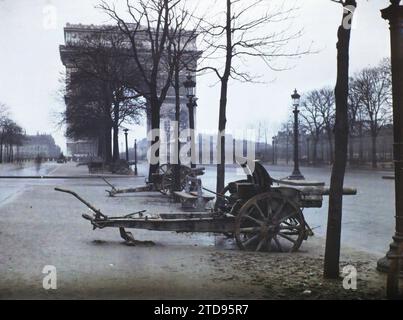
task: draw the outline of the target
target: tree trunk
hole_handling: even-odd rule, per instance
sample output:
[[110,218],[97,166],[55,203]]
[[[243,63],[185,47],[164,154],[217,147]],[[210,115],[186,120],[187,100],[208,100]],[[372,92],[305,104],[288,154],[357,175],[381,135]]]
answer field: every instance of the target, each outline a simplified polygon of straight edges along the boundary
[[103,117],[105,129],[105,161],[108,165],[112,163],[112,133],[111,133],[113,121],[111,114],[112,98],[112,92],[108,83],[104,83],[104,90],[105,104],[103,108]]
[[321,146],[321,163],[324,163],[325,162],[325,158],[324,145],[323,137],[320,138]]
[[3,163],[3,141],[0,141],[0,163]]
[[105,137],[103,132],[101,131],[98,136],[98,145],[97,156],[104,160],[105,160],[106,151],[105,144]]
[[113,128],[113,162],[115,162],[119,160],[120,159],[119,148],[119,127],[116,125],[114,125]]
[[351,34],[351,28],[346,28],[344,25],[349,16],[352,20],[353,13],[346,9],[346,6],[356,7],[356,0],[346,0],[343,4],[343,16],[342,23],[338,30],[337,57],[337,81],[335,90],[336,108],[335,135],[335,145],[337,145],[331,179],[330,190],[328,219],[325,256],[324,267],[324,274],[325,278],[337,279],[339,275],[340,249],[342,214],[343,192],[344,179],[347,160],[348,136],[349,129],[348,122],[349,57],[350,38]]
[[109,164],[112,162],[112,140],[111,127],[107,127],[105,130],[105,161],[108,165]]
[[[181,191],[180,178],[180,158],[179,160],[180,142],[179,138],[180,130],[180,105],[181,101],[180,96],[180,74],[179,65],[177,65],[175,69],[174,78],[175,100],[175,120],[177,124],[177,130],[176,137],[173,148],[174,158],[176,161],[173,167],[173,182],[175,191]],[[178,197],[175,201],[179,201]]]
[[217,173],[216,192],[221,193],[224,188],[225,182],[225,132],[227,119],[226,118],[227,97],[228,93],[228,86],[229,78],[231,73],[232,57],[233,53],[232,50],[232,26],[231,22],[232,18],[231,8],[232,4],[231,0],[227,0],[226,23],[226,61],[224,73],[221,79],[220,107],[219,114],[219,127],[218,125],[219,132],[220,142],[217,141],[220,148],[219,162],[217,165]]
[[362,123],[360,123],[359,130],[359,163],[362,164],[364,163],[364,159],[363,142],[363,132]]
[[349,162],[350,166],[354,165],[354,143],[353,138],[350,134],[349,139]]
[[328,132],[328,136],[329,152],[329,160],[330,164],[333,164],[334,160],[334,156],[333,143],[332,134],[330,130]]
[[313,164],[314,166],[317,165],[317,149],[318,143],[318,139],[317,137],[313,139]]
[[222,141],[216,143],[220,146],[219,153],[220,151],[219,158],[219,162],[217,165],[217,182],[216,187],[217,193],[221,193],[224,188],[225,184],[225,135],[226,121],[227,123],[226,116],[227,95],[228,89],[228,78],[226,81],[222,82],[221,91],[220,105],[219,122],[219,134],[218,138]]
[[[150,100],[151,116],[151,129],[157,132],[156,136],[152,139],[151,143],[151,147],[156,147],[160,140],[159,133],[160,135],[160,104],[157,98],[154,98]],[[156,148],[154,153],[150,156],[154,157],[153,161],[151,161],[150,160],[148,181],[152,183],[153,181],[153,175],[155,172],[156,174],[159,167],[159,162],[160,148]]]
[[372,147],[372,151],[371,149],[372,155],[372,168],[376,169],[377,167],[377,136],[374,134],[373,133],[371,137]]
[[119,148],[119,103],[116,103],[115,101],[113,113],[114,113],[113,134],[113,162],[115,162],[119,160],[120,159]]

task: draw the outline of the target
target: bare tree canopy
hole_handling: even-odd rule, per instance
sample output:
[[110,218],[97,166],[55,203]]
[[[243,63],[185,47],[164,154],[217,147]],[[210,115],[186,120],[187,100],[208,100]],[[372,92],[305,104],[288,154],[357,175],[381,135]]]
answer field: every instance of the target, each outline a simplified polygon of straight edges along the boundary
[[229,69],[229,77],[236,80],[249,82],[258,79],[259,75],[253,74],[248,70],[246,60],[251,61],[259,58],[269,68],[276,71],[284,69],[278,63],[281,58],[295,58],[309,53],[310,49],[302,49],[293,43],[302,36],[302,30],[293,28],[292,23],[297,8],[284,1],[276,6],[272,1],[262,0],[247,1],[243,0],[233,0],[223,1],[213,0],[214,5],[220,12],[212,17],[207,17],[202,25],[202,33],[203,57],[199,71],[213,71],[220,80],[225,78],[227,71],[225,61],[230,55],[231,65]]
[[378,66],[371,68],[366,68],[362,70],[355,75],[351,84],[350,93],[350,101],[354,101],[359,109],[355,112],[359,112],[363,119],[364,125],[367,126],[371,134],[372,140],[372,165],[375,169],[377,167],[376,146],[377,137],[386,124],[391,123],[392,109],[392,95],[390,66],[390,62],[387,60],[383,60]]
[[307,93],[303,100],[300,114],[302,119],[301,123],[303,129],[307,130],[312,138],[313,148],[313,165],[317,164],[317,146],[325,124],[323,117],[317,102],[317,91],[314,91]]
[[[8,107],[4,104],[0,102],[0,163],[3,163],[4,159],[7,162],[11,162],[14,160],[13,147],[22,145],[24,138],[24,134],[23,130],[15,121],[11,119],[8,111]],[[7,152],[4,155],[4,149]]]
[[307,99],[310,103],[317,111],[319,118],[322,123],[322,128],[325,132],[327,137],[329,148],[329,157],[331,164],[333,161],[333,155],[334,151],[333,144],[333,134],[335,119],[335,100],[334,91],[330,88],[323,88],[321,89],[312,91],[309,95]]
[[[153,129],[152,146],[156,145],[159,140],[160,118],[161,107],[167,96],[168,91],[172,85],[175,69],[179,66],[178,59],[192,42],[195,33],[193,28],[188,34],[184,29],[189,25],[190,17],[180,5],[184,2],[180,0],[140,0],[134,1],[126,0],[126,11],[127,21],[122,12],[118,12],[115,6],[103,1],[98,7],[106,13],[116,24],[130,45],[131,57],[136,67],[140,80],[134,89],[146,99],[150,109],[151,123],[151,129]],[[159,149],[157,148],[154,155],[155,160],[150,165],[149,180],[151,182],[159,164]]]
[[[286,22],[291,20],[295,8],[286,6],[285,2],[280,6],[273,6],[264,0],[247,1],[243,0],[228,0],[224,1],[212,1],[219,12],[216,16],[205,19],[202,29],[204,57],[198,70],[200,72],[211,72],[215,73],[221,85],[219,111],[219,121],[218,128],[220,136],[218,147],[217,183],[216,188],[217,192],[221,192],[224,188],[225,174],[225,132],[227,120],[226,114],[228,95],[228,85],[231,79],[249,82],[257,78],[247,70],[243,70],[246,58],[251,59],[256,58],[262,60],[270,69],[275,69],[273,62],[280,57],[296,57],[309,52],[297,48],[289,49],[289,45],[291,41],[300,37],[301,31],[292,32],[290,25]],[[272,26],[271,31],[267,31],[267,26]]]

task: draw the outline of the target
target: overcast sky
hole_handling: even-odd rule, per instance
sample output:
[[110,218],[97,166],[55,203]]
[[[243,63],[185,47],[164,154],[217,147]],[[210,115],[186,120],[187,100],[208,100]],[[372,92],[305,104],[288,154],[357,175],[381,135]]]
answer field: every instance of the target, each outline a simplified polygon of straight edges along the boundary
[[[60,75],[64,70],[59,54],[59,45],[64,43],[63,28],[66,23],[100,24],[108,22],[105,14],[93,7],[99,2],[95,0],[0,0],[0,102],[8,105],[15,120],[31,134],[38,132],[52,134],[60,146],[65,150],[65,140],[63,136],[63,129],[58,128],[56,114],[64,108],[63,102],[57,97],[57,92],[61,85],[59,81]],[[341,6],[327,0],[294,0],[299,8],[293,25],[304,29],[304,36],[291,44],[289,49],[312,46],[318,52],[290,62],[294,67],[287,71],[274,72],[258,61],[251,61],[248,66],[252,72],[259,73],[264,84],[248,84],[232,82],[229,90],[228,115],[228,128],[233,129],[243,129],[260,121],[266,121],[270,126],[270,135],[275,133],[281,123],[287,119],[291,112],[290,95],[295,87],[301,93],[324,86],[334,86],[336,70],[336,32],[341,18]],[[352,36],[351,51],[351,65],[352,73],[364,67],[376,64],[383,58],[390,54],[388,23],[381,18],[379,10],[389,5],[389,0],[358,0],[358,7]],[[211,87],[216,79],[211,75],[198,78],[198,111],[197,115],[199,131],[212,131],[217,128],[218,112],[219,86]],[[49,5],[54,6],[57,19],[53,25],[52,21],[46,20]],[[145,128],[136,127],[131,137],[145,137]]]

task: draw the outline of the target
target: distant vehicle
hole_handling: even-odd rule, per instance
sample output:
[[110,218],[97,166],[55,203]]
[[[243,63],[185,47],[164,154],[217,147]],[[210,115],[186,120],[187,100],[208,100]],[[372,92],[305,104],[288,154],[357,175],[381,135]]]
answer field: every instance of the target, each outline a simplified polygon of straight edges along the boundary
[[67,163],[67,158],[62,154],[64,153],[62,153],[57,160],[57,163],[61,164],[63,163]]

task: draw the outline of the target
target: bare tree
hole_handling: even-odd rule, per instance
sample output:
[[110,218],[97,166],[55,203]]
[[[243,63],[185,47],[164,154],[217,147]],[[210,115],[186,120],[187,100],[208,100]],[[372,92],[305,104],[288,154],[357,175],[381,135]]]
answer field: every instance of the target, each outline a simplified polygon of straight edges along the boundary
[[313,146],[312,157],[312,161],[313,165],[317,165],[317,148],[320,137],[323,131],[324,123],[323,118],[321,113],[317,107],[316,100],[316,96],[315,92],[309,92],[302,103],[301,112],[300,114],[302,118],[302,127],[306,129],[309,133],[312,139]]
[[326,133],[327,138],[329,147],[329,157],[330,163],[333,163],[334,156],[333,139],[333,134],[335,118],[335,100],[334,91],[329,88],[322,88],[324,89],[317,90],[314,94],[318,109],[320,113],[323,120],[324,129]]
[[247,128],[251,130],[255,130],[256,134],[255,139],[255,149],[258,157],[260,157],[259,160],[266,161],[269,157],[269,152],[268,148],[269,144],[268,138],[269,139],[268,135],[270,126],[268,122],[269,121],[263,120],[261,121],[256,122],[258,123],[253,123],[253,122],[247,125]]
[[[268,67],[274,69],[273,62],[276,58],[298,56],[308,52],[286,52],[285,48],[291,40],[294,40],[300,36],[300,30],[294,33],[290,31],[289,27],[282,24],[290,18],[293,8],[286,9],[284,5],[269,11],[264,0],[247,1],[243,0],[226,0],[222,13],[218,15],[214,21],[207,21],[202,31],[206,48],[204,57],[206,65],[201,67],[198,71],[211,71],[217,76],[220,84],[219,122],[218,127],[220,136],[217,171],[217,180],[216,189],[218,193],[224,189],[225,175],[225,132],[227,120],[226,116],[228,96],[228,88],[230,79],[249,82],[255,79],[250,73],[242,71],[241,67],[245,64],[245,58],[251,59],[256,58],[263,60]],[[278,26],[270,32],[265,31],[261,36],[257,34],[260,29],[269,25]],[[217,8],[225,3],[215,0],[213,5]]]
[[285,156],[286,163],[288,166],[290,159],[290,152],[289,152],[291,148],[293,139],[292,137],[293,131],[292,133],[292,129],[294,126],[294,121],[293,117],[290,117],[281,127],[281,131],[282,131],[285,137],[285,145],[286,143]]
[[353,88],[356,86],[354,78],[351,77],[349,87],[348,107],[349,129],[349,157],[350,165],[354,164],[354,139],[358,137],[359,143],[359,162],[361,163],[363,160],[363,110],[359,95],[355,94]]
[[174,16],[171,14],[180,1],[176,0],[138,0],[136,1],[126,0],[126,9],[130,22],[125,21],[125,18],[116,10],[115,6],[102,1],[99,7],[103,11],[116,22],[118,27],[127,40],[130,45],[131,56],[137,72],[140,79],[134,86],[135,91],[142,95],[148,102],[150,110],[149,114],[151,117],[151,128],[155,134],[152,139],[152,147],[155,152],[155,161],[150,162],[149,181],[153,181],[153,173],[155,173],[159,165],[159,148],[154,148],[158,143],[160,139],[159,135],[160,127],[160,111],[163,103],[172,84],[172,80],[174,72],[174,65],[167,62],[172,60],[173,48],[169,37],[175,37],[172,33],[176,29],[172,29]]
[[8,108],[5,104],[0,102],[0,119],[6,117],[8,114]]
[[[301,113],[303,119],[316,144],[321,134],[325,131],[328,142],[329,148],[329,157],[331,164],[333,161],[333,140],[334,118],[334,93],[332,89],[328,88],[323,88],[318,90],[313,90],[306,95],[304,104],[302,108]],[[314,141],[314,150],[315,148],[315,143]]]
[[0,104],[0,163],[4,162],[3,161],[3,149],[5,141],[6,131],[6,129],[7,123],[9,119],[8,108],[5,104],[1,103]]
[[[22,145],[23,139],[24,139],[23,130],[18,124],[7,116],[3,115],[0,119],[0,163],[2,163],[4,157],[6,160],[6,162],[14,162],[14,147]],[[3,152],[3,148],[5,151],[5,157]]]
[[357,4],[355,0],[331,0],[342,5],[343,9],[341,24],[338,29],[337,56],[337,81],[335,89],[336,112],[335,117],[335,146],[337,144],[331,178],[328,217],[326,244],[324,267],[324,276],[327,278],[337,279],[339,275],[340,249],[342,216],[343,194],[344,179],[347,161],[348,135],[348,105],[349,83],[349,53],[351,33],[351,25],[353,17]]
[[377,137],[386,124],[390,123],[392,111],[391,104],[391,83],[390,64],[386,61],[382,61],[381,64],[376,67],[370,68],[366,68],[356,74],[354,80],[350,96],[359,102],[364,112],[364,121],[368,126],[372,139],[372,167],[377,168],[377,151],[376,147],[377,141]]
[[269,152],[268,147],[269,143],[268,139],[269,127],[270,127],[268,122],[264,120],[265,121],[259,121],[259,132],[258,134],[259,140],[263,140],[264,146],[263,159],[261,160],[268,160],[269,158]]

